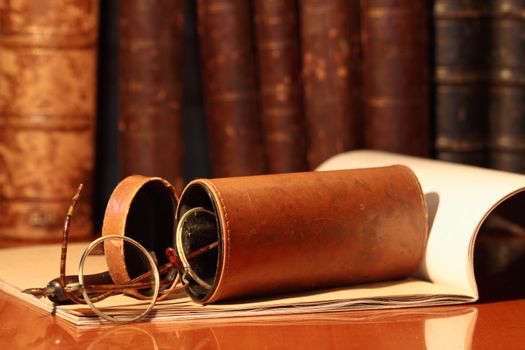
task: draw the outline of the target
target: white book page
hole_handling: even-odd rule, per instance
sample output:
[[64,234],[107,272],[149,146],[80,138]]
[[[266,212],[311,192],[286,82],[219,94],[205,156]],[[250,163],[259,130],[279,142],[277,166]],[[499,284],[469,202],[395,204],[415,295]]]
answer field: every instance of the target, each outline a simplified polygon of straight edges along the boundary
[[452,286],[474,300],[478,298],[473,266],[473,252],[476,235],[485,218],[499,203],[525,189],[525,175],[511,173],[440,161],[406,156],[378,151],[360,150],[336,155],[322,164],[317,170],[330,170],[385,166],[395,164],[402,164],[411,168],[420,181],[429,212],[430,230],[426,253],[419,269],[418,276],[437,284]]

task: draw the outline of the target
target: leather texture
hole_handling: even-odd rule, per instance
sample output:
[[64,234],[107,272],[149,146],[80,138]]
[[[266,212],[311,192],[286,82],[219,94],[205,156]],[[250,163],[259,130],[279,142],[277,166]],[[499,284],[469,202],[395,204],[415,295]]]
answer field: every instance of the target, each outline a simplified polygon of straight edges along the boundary
[[262,136],[259,118],[255,54],[253,48],[250,2],[243,0],[198,0],[197,5],[197,22],[205,104],[207,122],[209,150],[213,176],[218,177],[261,174],[266,172],[266,163],[262,146]]
[[429,128],[430,121],[429,98],[430,77],[429,72],[429,35],[428,25],[429,13],[427,2],[416,0],[361,0],[363,67],[364,125],[365,148],[422,156],[429,156],[430,151]]
[[183,172],[182,96],[183,24],[183,5],[181,0],[145,2],[141,0],[129,0],[119,5],[119,100],[120,114],[119,125],[121,172],[125,176],[135,174],[150,176],[159,176],[175,184],[182,184]]
[[523,16],[525,5],[524,1],[510,0],[499,0],[492,2],[490,27],[491,33],[490,61],[491,65],[489,95],[490,104],[488,110],[488,124],[490,128],[490,167],[506,171],[525,173],[525,69],[522,63],[525,58],[525,23]]
[[426,246],[428,227],[426,206],[418,180],[410,169],[404,166],[397,165],[388,167],[324,172],[312,172],[215,179],[196,179],[183,190],[177,212],[178,219],[189,209],[200,206],[216,212],[219,242],[219,254],[214,282],[207,293],[197,293],[195,286],[190,284],[189,293],[197,302],[208,303],[235,298],[262,296],[287,292],[308,290],[400,278],[411,275],[419,264]]
[[65,216],[73,194],[80,183],[85,184],[82,197],[75,212],[74,223],[70,233],[71,238],[87,237],[93,233],[91,200],[92,196],[94,160],[94,136],[96,125],[96,84],[99,0],[52,1],[48,0],[38,1],[0,1],[0,237],[31,241],[60,241]]
[[359,1],[335,0],[330,1],[320,0],[300,0],[300,32],[302,55],[302,72],[304,95],[304,105],[308,134],[308,152],[307,156],[310,169],[314,169],[324,161],[334,155],[347,150],[358,148],[361,144],[361,126],[362,106],[360,93],[361,87],[361,70]]
[[490,49],[491,42],[489,29],[491,21],[489,11],[490,1],[436,0],[433,6],[434,63],[435,137],[436,157],[442,160],[484,166],[488,166],[488,118],[490,102],[487,82],[489,75]]
[[298,39],[299,33],[299,21],[297,14],[297,3],[293,1],[269,0],[254,0],[253,6],[256,43],[258,76],[260,103],[260,115],[268,164],[268,172],[273,173],[281,173],[307,170],[306,155],[307,143],[301,84],[301,66],[300,47]]

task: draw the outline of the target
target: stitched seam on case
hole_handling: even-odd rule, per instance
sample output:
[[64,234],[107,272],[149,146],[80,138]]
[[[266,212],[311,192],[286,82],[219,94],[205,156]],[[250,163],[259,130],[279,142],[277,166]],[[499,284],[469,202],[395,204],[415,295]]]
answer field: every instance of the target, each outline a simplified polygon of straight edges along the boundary
[[400,166],[408,170],[409,176],[414,180],[416,187],[419,191],[419,195],[420,201],[423,205],[423,207],[425,214],[425,234],[421,238],[422,243],[425,247],[422,252],[420,256],[420,261],[425,256],[426,252],[426,246],[428,242],[430,231],[429,233],[430,228],[428,224],[428,208],[426,203],[422,186],[417,176],[413,170],[409,167],[405,165]]
[[419,197],[422,204],[423,202],[423,206],[425,213],[425,228],[426,234],[423,239],[425,242],[428,238],[429,234],[428,215],[428,208],[426,203],[422,186],[417,176],[411,168],[407,166],[404,166],[409,170],[408,172],[413,180],[414,180],[415,186],[419,193]]
[[[230,228],[227,210],[223,200],[222,196],[215,185],[210,181],[208,181],[208,185],[213,188],[213,190],[217,195],[220,202],[220,205],[223,211],[224,215],[225,226],[227,246],[225,248],[227,252],[226,258],[224,262],[223,276],[226,275],[227,271],[229,267],[230,257]],[[219,280],[218,288],[221,287],[221,281]],[[217,288],[213,294],[220,290]]]

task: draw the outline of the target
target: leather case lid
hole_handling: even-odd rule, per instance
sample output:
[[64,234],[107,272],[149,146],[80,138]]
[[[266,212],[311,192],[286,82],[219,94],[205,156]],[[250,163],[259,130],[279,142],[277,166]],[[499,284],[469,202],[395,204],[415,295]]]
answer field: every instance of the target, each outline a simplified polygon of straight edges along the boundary
[[[175,211],[178,202],[174,188],[169,182],[161,178],[134,175],[126,178],[120,182],[114,190],[108,202],[105,213],[102,230],[102,235],[125,235],[138,241],[149,251],[154,251],[159,264],[166,263],[165,249],[174,245]],[[129,280],[127,268],[133,265],[127,260],[122,246],[105,245],[107,262],[112,277],[115,281],[122,282]]]

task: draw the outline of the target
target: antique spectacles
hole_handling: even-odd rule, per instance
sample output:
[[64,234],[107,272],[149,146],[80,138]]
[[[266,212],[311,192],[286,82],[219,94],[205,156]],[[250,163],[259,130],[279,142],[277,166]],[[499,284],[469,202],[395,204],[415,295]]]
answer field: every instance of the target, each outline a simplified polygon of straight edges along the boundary
[[[59,277],[52,280],[43,288],[31,288],[21,291],[39,297],[46,297],[56,304],[87,304],[95,314],[110,322],[125,323],[140,320],[150,312],[157,302],[168,298],[187,289],[190,280],[208,290],[212,287],[192,266],[192,260],[218,248],[218,242],[213,242],[186,253],[184,247],[184,237],[189,230],[183,226],[190,216],[203,216],[207,221],[215,220],[215,214],[203,208],[193,208],[185,212],[180,219],[175,233],[176,249],[168,246],[165,251],[167,262],[158,266],[155,254],[150,252],[134,239],[123,235],[108,235],[97,238],[84,250],[79,263],[78,276],[66,276],[66,265],[68,246],[68,237],[71,221],[80,196],[82,185],[80,185],[72,200],[64,222]],[[115,251],[122,255],[115,260]],[[125,264],[116,268],[115,264]],[[118,271],[126,271],[124,276]],[[132,298],[122,298],[123,294]]]

